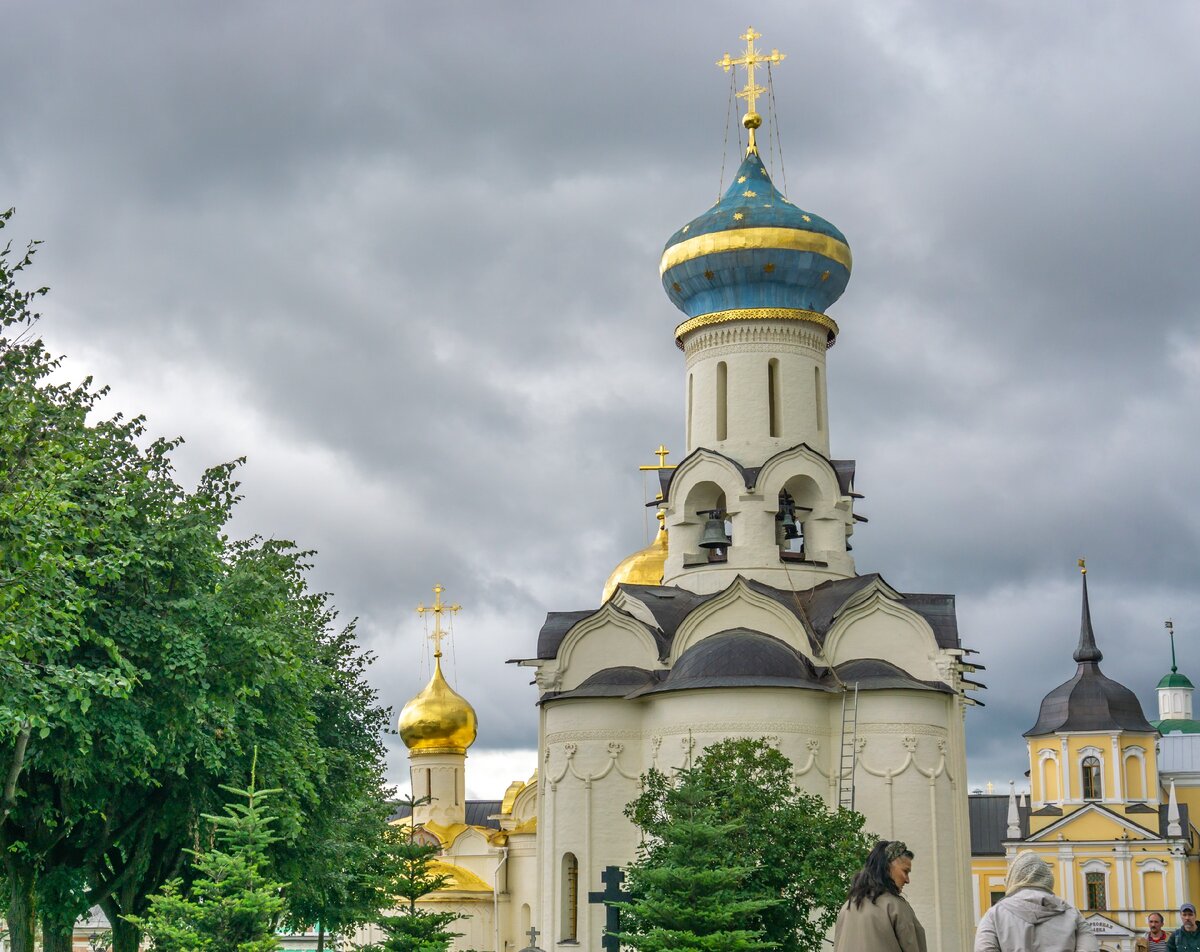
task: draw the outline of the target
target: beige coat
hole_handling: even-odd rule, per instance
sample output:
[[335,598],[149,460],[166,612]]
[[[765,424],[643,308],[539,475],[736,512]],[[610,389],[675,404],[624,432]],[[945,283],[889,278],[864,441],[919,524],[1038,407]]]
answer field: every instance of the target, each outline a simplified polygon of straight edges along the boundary
[[858,907],[844,905],[839,914],[835,928],[834,952],[927,952],[925,933],[909,903],[903,897],[884,892],[872,903],[866,900]]

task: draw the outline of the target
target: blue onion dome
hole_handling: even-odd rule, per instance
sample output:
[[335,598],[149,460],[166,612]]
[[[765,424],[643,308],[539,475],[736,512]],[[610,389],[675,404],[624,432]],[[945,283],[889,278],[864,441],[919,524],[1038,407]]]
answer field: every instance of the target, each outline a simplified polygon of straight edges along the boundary
[[844,235],[828,221],[791,203],[775,188],[757,152],[750,151],[738,169],[732,184],[717,204],[673,234],[664,249],[660,267],[664,288],[671,300],[689,318],[676,328],[677,341],[697,327],[733,320],[778,318],[808,320],[827,329],[832,344],[838,327],[824,312],[841,296],[849,280],[853,259]]

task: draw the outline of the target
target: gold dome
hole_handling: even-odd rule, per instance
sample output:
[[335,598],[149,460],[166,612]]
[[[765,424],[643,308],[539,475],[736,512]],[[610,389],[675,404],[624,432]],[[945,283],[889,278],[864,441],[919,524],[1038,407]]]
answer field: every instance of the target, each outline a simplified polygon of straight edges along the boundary
[[618,584],[651,585],[660,585],[663,580],[668,550],[667,538],[668,534],[665,525],[665,515],[660,511],[659,515],[660,527],[655,539],[649,546],[627,557],[615,568],[605,585],[601,602],[606,602],[616,590]]
[[465,753],[477,736],[477,718],[473,707],[450,687],[442,675],[440,664],[441,655],[438,651],[435,655],[435,670],[428,685],[402,708],[398,722],[398,729],[403,741],[410,751],[425,753]]

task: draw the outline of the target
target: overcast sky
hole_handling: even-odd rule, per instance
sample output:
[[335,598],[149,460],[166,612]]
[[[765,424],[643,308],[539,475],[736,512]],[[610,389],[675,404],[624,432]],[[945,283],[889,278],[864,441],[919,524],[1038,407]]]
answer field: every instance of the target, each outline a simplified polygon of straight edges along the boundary
[[[833,455],[856,459],[867,524],[853,538],[859,572],[877,571],[900,590],[956,593],[962,639],[987,667],[985,707],[968,713],[971,784],[1004,783],[1027,770],[1022,738],[1044,693],[1071,676],[1079,613],[1077,556],[1089,558],[1093,614],[1105,672],[1134,688],[1154,718],[1154,684],[1170,664],[1162,620],[1176,619],[1182,670],[1200,678],[1199,496],[1200,122],[1200,5],[1186,3],[778,0],[740,8],[718,3],[546,3],[266,2],[98,3],[8,4],[0,37],[0,207],[18,206],[9,235],[44,239],[35,279],[51,286],[42,332],[72,374],[112,385],[111,407],[147,414],[154,434],[185,436],[179,471],[190,484],[205,465],[247,455],[235,533],[283,536],[320,551],[312,579],[360,629],[384,701],[398,710],[429,677],[417,606],[440,580],[462,608],[449,658],[452,678],[481,716],[468,782],[472,795],[495,797],[534,766],[536,692],[506,659],[531,655],[544,612],[595,607],[612,566],[647,541],[641,465],[663,441],[681,458],[683,359],[671,336],[680,316],[663,294],[656,267],[665,238],[713,202],[721,185],[729,81],[713,62],[738,48],[747,20],[789,58],[773,73],[784,162],[772,161],[776,184],[846,233],[856,262],[848,290],[831,312],[843,330],[828,362]],[[402,745],[389,738],[393,779],[407,781]],[[724,156],[725,183],[739,156],[732,138]]]

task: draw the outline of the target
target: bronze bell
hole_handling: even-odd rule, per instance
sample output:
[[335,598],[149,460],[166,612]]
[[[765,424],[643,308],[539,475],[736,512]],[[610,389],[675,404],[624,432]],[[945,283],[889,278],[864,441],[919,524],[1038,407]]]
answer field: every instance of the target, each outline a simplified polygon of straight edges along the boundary
[[725,531],[724,520],[724,515],[721,510],[710,510],[697,513],[708,515],[699,545],[704,548],[710,549],[724,548],[730,544],[730,540]]

